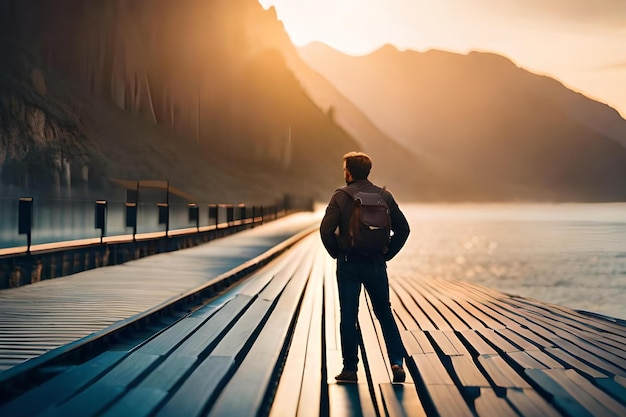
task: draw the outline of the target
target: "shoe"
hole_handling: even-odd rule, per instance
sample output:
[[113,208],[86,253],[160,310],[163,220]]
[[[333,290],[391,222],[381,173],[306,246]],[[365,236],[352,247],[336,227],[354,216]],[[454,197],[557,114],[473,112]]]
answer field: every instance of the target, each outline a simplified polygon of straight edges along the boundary
[[402,366],[398,365],[394,365],[390,368],[392,369],[393,377],[393,382],[396,383],[400,383],[405,382],[406,376],[405,372]]
[[342,372],[334,377],[338,383],[356,383],[358,378],[357,377],[357,373],[356,371],[352,371],[342,370]]

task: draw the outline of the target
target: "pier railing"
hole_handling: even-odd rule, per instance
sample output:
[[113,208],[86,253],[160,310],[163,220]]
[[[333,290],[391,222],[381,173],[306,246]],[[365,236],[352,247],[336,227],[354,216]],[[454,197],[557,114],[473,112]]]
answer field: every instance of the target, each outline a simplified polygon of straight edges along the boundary
[[[83,211],[79,219],[72,218],[71,222],[84,223],[93,218],[91,237],[59,241],[33,242],[33,233],[36,229],[37,200],[33,198],[19,198],[16,205],[17,213],[13,216],[6,216],[4,220],[13,225],[26,245],[0,248],[0,289],[10,288],[68,275],[98,267],[118,264],[151,255],[190,247],[274,220],[292,212],[312,209],[312,201],[291,196],[286,196],[281,200],[268,205],[173,203],[168,202],[152,204],[133,201],[111,203],[105,200],[96,200],[90,205],[93,211],[91,216],[88,209]],[[62,222],[56,226],[63,228]]]

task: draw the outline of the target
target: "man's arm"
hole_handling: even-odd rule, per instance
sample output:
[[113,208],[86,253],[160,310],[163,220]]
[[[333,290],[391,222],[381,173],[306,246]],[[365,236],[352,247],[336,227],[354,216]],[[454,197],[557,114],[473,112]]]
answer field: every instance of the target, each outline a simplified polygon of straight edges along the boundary
[[385,258],[388,261],[392,259],[399,252],[406,242],[410,233],[409,223],[403,213],[399,208],[392,196],[392,204],[389,205],[390,209],[391,227],[393,234],[391,238]]
[[331,198],[320,226],[320,234],[322,242],[327,251],[332,258],[337,258],[339,254],[339,246],[337,238],[336,231],[340,221],[340,208],[337,200],[339,192],[336,192]]

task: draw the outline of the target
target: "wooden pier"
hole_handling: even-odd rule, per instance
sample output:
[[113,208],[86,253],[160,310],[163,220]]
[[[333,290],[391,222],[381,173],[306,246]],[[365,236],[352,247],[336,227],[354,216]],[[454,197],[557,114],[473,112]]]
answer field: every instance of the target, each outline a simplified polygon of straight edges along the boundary
[[[27,390],[0,400],[0,416],[8,416],[428,416],[626,416],[626,327],[617,322],[458,281],[416,280],[391,276],[392,304],[408,355],[406,383],[393,384],[380,328],[368,305],[367,297],[362,294],[359,325],[362,338],[358,384],[338,385],[332,377],[341,370],[337,294],[333,261],[325,253],[315,229],[284,252],[235,285],[138,343],[117,341],[79,362],[43,367],[38,371],[38,381],[18,380],[20,386],[30,385]],[[145,285],[135,290],[158,290],[148,271],[166,270],[173,279],[207,272],[186,261],[190,268],[176,272],[166,268],[165,256],[181,259],[201,247],[153,257],[135,270],[145,278]],[[35,323],[47,314],[42,300],[41,309],[24,318]],[[72,327],[70,323],[58,323],[62,328]],[[107,292],[114,305],[114,292]]]

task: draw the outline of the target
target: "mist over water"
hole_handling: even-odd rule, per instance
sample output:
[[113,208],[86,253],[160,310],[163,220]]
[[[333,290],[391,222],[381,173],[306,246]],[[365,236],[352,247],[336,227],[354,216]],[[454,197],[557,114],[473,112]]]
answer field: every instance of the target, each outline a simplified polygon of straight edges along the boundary
[[604,204],[470,204],[448,205],[400,205],[410,222],[412,233],[403,251],[389,263],[389,274],[419,279],[433,278],[469,281],[507,293],[585,311],[626,319],[626,203]]

